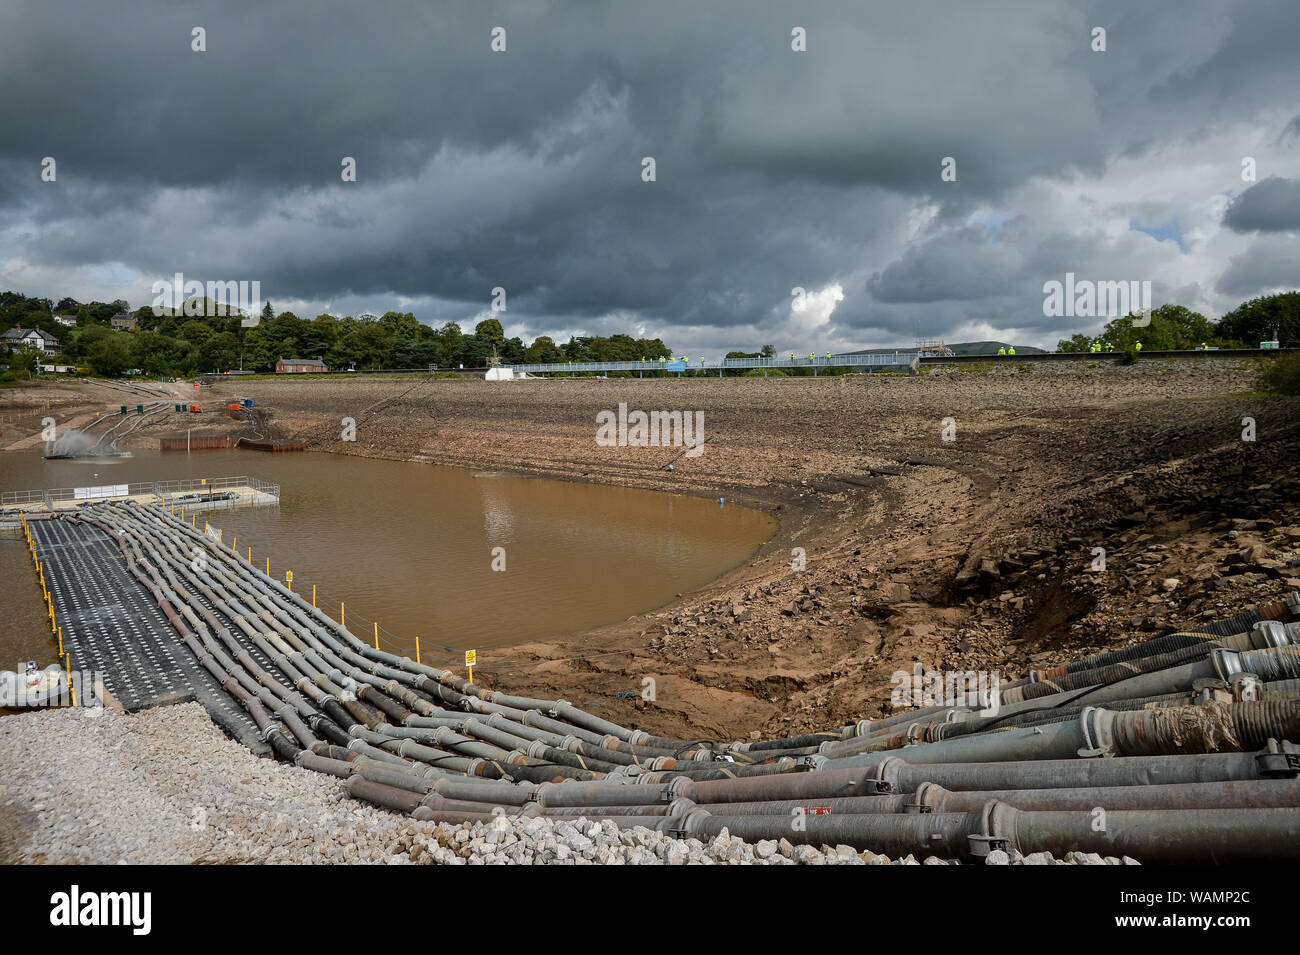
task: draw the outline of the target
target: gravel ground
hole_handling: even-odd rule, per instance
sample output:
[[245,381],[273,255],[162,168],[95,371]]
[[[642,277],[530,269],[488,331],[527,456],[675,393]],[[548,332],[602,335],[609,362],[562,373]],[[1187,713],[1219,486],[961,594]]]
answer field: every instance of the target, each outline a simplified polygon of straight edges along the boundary
[[[25,714],[0,721],[0,863],[175,864],[179,863],[598,864],[797,864],[822,865],[949,864],[939,858],[895,859],[847,847],[792,846],[784,840],[749,844],[724,834],[706,844],[694,839],[678,840],[644,829],[626,830],[582,819],[533,819],[459,827],[420,822],[348,799],[336,779],[253,756],[219,731],[197,703],[187,703],[128,715],[106,710],[97,716],[71,709]],[[1064,861],[1042,853],[1014,861],[1029,864],[1118,864],[1121,860],[1076,854]],[[995,851],[988,864],[1004,865],[1013,861]]]

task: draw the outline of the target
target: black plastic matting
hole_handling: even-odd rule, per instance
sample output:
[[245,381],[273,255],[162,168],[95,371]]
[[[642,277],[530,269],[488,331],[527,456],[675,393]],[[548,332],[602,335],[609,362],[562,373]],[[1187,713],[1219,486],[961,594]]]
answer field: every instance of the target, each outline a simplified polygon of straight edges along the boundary
[[[128,712],[187,699],[198,700],[221,727],[256,753],[268,750],[253,720],[201,665],[173,629],[148,590],[134,578],[114,540],[97,527],[58,520],[29,522],[68,653],[75,669],[101,672],[109,692]],[[285,678],[253,644],[239,638],[254,659],[287,686]],[[196,593],[198,599],[226,625],[230,622]]]

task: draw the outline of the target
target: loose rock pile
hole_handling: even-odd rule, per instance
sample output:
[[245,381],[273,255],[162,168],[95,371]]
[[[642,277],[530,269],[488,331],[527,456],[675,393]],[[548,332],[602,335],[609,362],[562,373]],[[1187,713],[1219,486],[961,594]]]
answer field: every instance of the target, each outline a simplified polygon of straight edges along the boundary
[[[256,756],[222,734],[198,704],[187,703],[131,715],[105,711],[96,717],[69,708],[0,719],[0,826],[8,835],[0,844],[1,863],[358,863],[480,865],[500,864],[725,865],[932,865],[956,863],[933,857],[895,859],[845,846],[819,848],[766,839],[751,845],[726,833],[708,842],[677,839],[642,828],[621,831],[611,823],[537,817],[458,826],[420,822],[347,799],[336,780]],[[1052,860],[1046,853],[1014,860],[994,851],[988,864],[1116,864],[1120,861],[1075,853],[1068,860]]]
[[319,864],[324,863],[711,865],[719,864],[814,865],[949,864],[937,858],[890,858],[846,846],[818,848],[768,840],[750,844],[725,834],[707,842],[676,839],[644,829],[620,831],[609,822],[536,818],[457,826],[421,822],[348,799],[337,781],[284,763],[258,758],[220,732],[197,703],[187,703],[133,714],[67,709],[31,713],[0,719],[0,859],[0,863],[223,863]]

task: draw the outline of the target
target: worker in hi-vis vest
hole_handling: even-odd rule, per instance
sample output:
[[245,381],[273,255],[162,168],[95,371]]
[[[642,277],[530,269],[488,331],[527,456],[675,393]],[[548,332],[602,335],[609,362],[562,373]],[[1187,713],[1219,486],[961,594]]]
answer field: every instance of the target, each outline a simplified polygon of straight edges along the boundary
[[1142,342],[1139,341],[1135,343],[1135,350],[1139,352],[1142,350]]
[[1015,350],[1014,345],[1008,346],[1008,354],[1013,356],[1016,354]]
[[1000,356],[1004,356],[1007,354],[1005,346],[1000,346],[997,354]]

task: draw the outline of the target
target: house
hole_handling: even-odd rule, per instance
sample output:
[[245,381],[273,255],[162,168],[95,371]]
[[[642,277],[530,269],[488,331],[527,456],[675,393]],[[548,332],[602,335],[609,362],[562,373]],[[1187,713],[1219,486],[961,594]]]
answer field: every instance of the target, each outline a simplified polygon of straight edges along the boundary
[[38,329],[27,329],[20,327],[14,327],[4,332],[0,339],[10,352],[26,346],[40,349],[46,356],[52,356],[58,353],[59,343],[55,337]]
[[314,373],[324,373],[329,370],[323,361],[306,359],[289,359],[279,358],[275,369],[277,374]]
[[111,317],[110,322],[111,328],[115,331],[135,331],[137,328],[137,321],[136,317],[127,312],[121,312]]
[[55,313],[53,317],[55,322],[65,327],[75,327],[77,323],[77,318],[75,313],[70,314],[66,313]]

